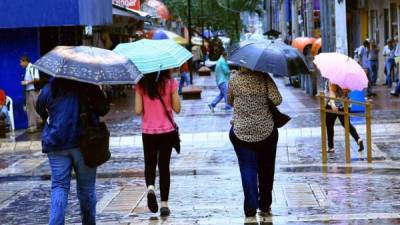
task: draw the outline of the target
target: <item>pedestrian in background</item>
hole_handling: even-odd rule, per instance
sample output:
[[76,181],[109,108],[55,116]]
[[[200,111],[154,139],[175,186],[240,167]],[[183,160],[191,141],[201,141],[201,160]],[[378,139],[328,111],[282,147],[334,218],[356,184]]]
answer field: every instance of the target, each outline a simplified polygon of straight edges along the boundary
[[234,109],[230,139],[233,145],[238,159],[241,175],[245,199],[244,202],[244,210],[246,217],[252,217],[256,215],[259,208],[261,216],[269,216],[271,210],[272,196],[275,168],[275,162],[278,138],[278,130],[274,123],[273,116],[269,104],[279,105],[282,101],[281,95],[275,83],[269,75],[243,69],[243,72],[235,72],[229,83],[228,103],[232,105]]
[[370,42],[367,38],[363,43],[358,49],[358,56],[360,65],[361,65],[365,72],[367,76],[369,81],[367,91],[366,89],[366,94],[369,98],[370,97],[377,95],[372,91],[372,82],[370,68],[370,63],[368,58],[370,50]]
[[395,51],[392,38],[387,40],[387,45],[385,45],[383,51],[383,55],[385,58],[385,64],[386,84],[389,89],[390,88],[392,87],[392,84],[394,80],[394,74],[393,74],[395,66],[395,58],[394,51]]
[[179,95],[182,95],[182,90],[185,84],[188,86],[190,85],[190,76],[189,78],[190,71],[189,67],[188,62],[186,62],[179,68],[180,78],[179,88],[178,91]]
[[203,54],[200,46],[194,45],[191,50],[192,50],[193,57],[192,58],[193,65],[193,69],[196,73],[198,71],[201,65],[201,63],[203,60]]
[[395,78],[397,82],[396,88],[392,91],[390,93],[392,96],[397,97],[399,96],[400,92],[400,83],[399,79],[400,67],[400,44],[398,41],[398,37],[397,35],[394,39],[395,44],[394,42],[395,49],[394,53],[395,57]]
[[371,40],[370,44],[369,55],[368,53],[369,67],[370,77],[372,84],[372,86],[375,86],[377,81],[378,75],[378,71],[379,63],[378,58],[379,60],[379,48],[377,48],[376,42],[373,40]]
[[227,101],[228,85],[228,84],[230,77],[230,71],[229,66],[227,60],[227,53],[225,52],[224,51],[218,60],[215,69],[216,82],[219,90],[220,92],[218,96],[214,99],[212,103],[208,105],[212,113],[213,111],[214,113],[216,105],[222,100],[226,101],[225,102],[225,110],[231,110],[232,107],[231,107]]
[[0,87],[0,138],[4,138],[6,137],[6,133],[8,132],[10,124],[10,120],[9,115],[8,108],[6,104],[6,94]]
[[25,93],[26,109],[28,120],[28,128],[27,133],[33,133],[37,131],[41,120],[35,109],[38,93],[36,89],[34,84],[40,80],[39,71],[35,68],[34,68],[30,62],[30,59],[26,56],[22,56],[20,59],[20,66],[25,69],[25,73],[24,78],[21,83],[24,87]]
[[6,125],[9,126],[10,124],[9,114],[7,105],[6,104],[6,94],[3,89],[0,88],[0,120],[4,120]]
[[65,79],[55,78],[43,88],[38,98],[36,109],[44,121],[46,121],[42,136],[42,145],[43,153],[47,153],[51,169],[51,203],[49,225],[59,225],[65,223],[65,214],[67,209],[68,197],[70,188],[72,168],[74,170],[77,181],[77,193],[80,205],[82,225],[96,225],[96,193],[95,188],[96,172],[96,168],[90,168],[85,163],[78,144],[79,137],[83,130],[83,128],[80,118],[80,99],[87,98],[87,107],[91,109],[92,114],[90,117],[93,124],[99,123],[99,116],[105,116],[109,109],[109,105],[99,87],[94,85],[86,84]]
[[170,189],[170,162],[173,145],[172,141],[175,128],[174,124],[170,121],[169,116],[173,119],[173,111],[179,114],[181,107],[177,82],[172,78],[169,69],[164,71],[147,74],[142,79],[136,87],[135,106],[135,113],[142,116],[142,137],[144,154],[145,168],[145,177],[147,189],[147,201],[149,210],[154,213],[158,212],[158,204],[155,192],[155,181],[157,164],[159,171],[159,176],[161,201],[160,216],[170,216],[170,210],[168,206],[168,202]]
[[[328,112],[326,115],[326,123],[328,142],[328,152],[331,153],[335,152],[334,145],[334,127],[336,119],[338,118],[343,127],[345,126],[344,115],[340,115],[333,113]],[[349,98],[348,93],[349,95],[350,90],[340,88],[337,84],[328,83],[329,91],[329,97],[334,98],[338,98],[344,100],[348,100]],[[344,106],[342,101],[338,100],[333,100],[333,99],[327,102],[326,110],[332,110],[338,112],[344,112]],[[359,147],[358,151],[360,152],[364,150],[364,147],[362,139],[359,136],[354,126],[349,122],[350,133],[354,139],[357,143]]]

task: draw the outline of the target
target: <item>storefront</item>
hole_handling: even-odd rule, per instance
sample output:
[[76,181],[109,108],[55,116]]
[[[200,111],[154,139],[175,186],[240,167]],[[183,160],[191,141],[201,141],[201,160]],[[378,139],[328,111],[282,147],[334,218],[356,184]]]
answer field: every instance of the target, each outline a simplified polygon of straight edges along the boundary
[[[399,18],[400,8],[400,0],[392,0],[372,1],[374,0],[365,1],[359,0],[359,5],[364,7],[364,9],[367,13],[367,21],[368,37],[376,41],[378,48],[382,50],[386,43],[388,39],[394,38],[398,36],[400,27],[399,26],[400,16]],[[379,53],[379,74],[378,83],[385,83],[384,68],[384,57]]]
[[61,44],[70,45],[77,45],[81,44],[85,26],[95,26],[112,24],[112,6],[109,0],[69,0],[47,1],[26,0],[22,1],[6,0],[0,2],[0,9],[1,13],[0,24],[0,88],[5,90],[6,94],[12,98],[14,102],[14,110],[15,124],[17,129],[26,128],[27,124],[26,114],[23,109],[24,101],[24,91],[20,84],[24,71],[19,65],[19,60],[22,55],[27,55],[33,61],[56,46]]

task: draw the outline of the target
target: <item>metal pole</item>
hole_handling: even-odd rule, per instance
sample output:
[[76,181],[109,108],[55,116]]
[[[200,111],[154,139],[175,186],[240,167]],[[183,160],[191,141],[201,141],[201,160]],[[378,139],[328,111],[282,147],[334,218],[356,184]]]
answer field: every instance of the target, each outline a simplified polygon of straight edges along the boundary
[[344,107],[345,131],[345,140],[346,158],[346,162],[347,164],[351,163],[351,159],[350,144],[350,137],[349,133],[350,129],[350,123],[349,108],[349,104],[348,100],[344,100]]
[[204,47],[204,38],[202,36],[204,33],[204,24],[205,26],[204,21],[204,11],[203,0],[201,0],[201,27],[202,25],[201,30],[202,44]]
[[[188,16],[188,23],[189,39],[189,46],[188,46],[190,51],[191,51],[192,45],[192,40],[191,42],[192,36],[192,30],[191,13],[191,0],[187,0],[188,8],[188,12],[187,10]],[[193,74],[192,67],[193,66],[189,65],[191,69],[190,70],[190,84],[193,84]]]
[[326,164],[327,162],[327,158],[326,133],[326,119],[325,96],[324,92],[321,91],[319,96],[320,100],[320,110],[321,128],[321,138],[322,156],[322,160],[323,164]]
[[367,151],[367,157],[368,163],[372,163],[372,151],[371,128],[371,109],[372,103],[371,105],[371,100],[367,99],[366,102],[365,117],[366,115],[366,125]]

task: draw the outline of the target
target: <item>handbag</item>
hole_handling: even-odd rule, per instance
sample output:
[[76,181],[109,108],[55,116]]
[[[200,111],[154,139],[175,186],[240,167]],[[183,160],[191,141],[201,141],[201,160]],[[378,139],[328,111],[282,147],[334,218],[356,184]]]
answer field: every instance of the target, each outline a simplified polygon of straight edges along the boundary
[[280,128],[287,124],[291,119],[291,117],[279,111],[279,110],[271,100],[268,100],[269,104],[269,108],[272,114],[273,119],[274,123],[277,128]]
[[80,99],[80,119],[83,129],[81,134],[79,138],[79,146],[85,163],[88,167],[95,168],[103,164],[109,160],[111,156],[111,153],[109,149],[109,143],[110,133],[105,123],[100,121],[97,125],[92,123],[90,117],[91,113],[92,113],[87,105],[88,101]]
[[170,114],[167,108],[165,103],[160,95],[158,93],[158,98],[163,106],[164,110],[165,108],[165,113],[166,113],[169,120],[173,125],[175,130],[172,133],[171,141],[172,147],[176,150],[177,154],[180,154],[180,144],[181,140],[180,137],[179,128],[178,126],[173,119]]
[[[291,119],[291,117],[279,111],[279,110],[276,105],[272,102],[272,100],[268,98],[268,105],[274,121],[275,127],[280,128],[287,124]],[[274,82],[269,76],[270,80],[270,82]]]

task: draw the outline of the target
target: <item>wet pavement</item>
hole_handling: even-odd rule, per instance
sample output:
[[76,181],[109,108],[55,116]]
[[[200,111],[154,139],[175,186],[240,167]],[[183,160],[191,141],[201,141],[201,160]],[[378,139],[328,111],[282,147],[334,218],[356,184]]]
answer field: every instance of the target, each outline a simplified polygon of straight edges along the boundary
[[[112,151],[112,159],[98,169],[97,192],[98,224],[171,224],[176,225],[207,224],[211,225],[250,224],[341,224],[400,224],[400,154],[397,149],[400,144],[400,114],[396,109],[396,104],[400,104],[400,99],[394,98],[387,100],[376,99],[373,124],[373,164],[366,163],[366,152],[358,153],[356,144],[352,140],[351,147],[352,163],[346,166],[345,161],[343,130],[340,126],[336,127],[336,153],[329,155],[329,163],[323,167],[321,163],[318,100],[307,96],[300,90],[284,86],[282,80],[276,80],[284,98],[284,102],[280,109],[294,117],[289,125],[280,130],[272,211],[273,217],[244,218],[242,207],[243,197],[237,160],[227,135],[231,114],[222,110],[222,104],[215,114],[210,113],[207,105],[217,93],[213,78],[202,77],[195,80],[195,84],[203,88],[202,99],[183,101],[183,112],[176,117],[182,132],[182,155],[173,153],[170,204],[172,215],[168,218],[161,218],[156,214],[148,213],[144,196],[145,190],[143,174],[143,157],[140,132],[140,119],[132,115],[133,105],[133,96],[131,92],[127,98],[113,102],[112,111],[106,118],[112,132],[110,143]],[[27,135],[18,131],[14,138],[0,141],[0,225],[27,224],[46,224],[48,219],[50,191],[50,172],[46,156],[41,153],[39,135]],[[75,182],[73,181],[69,198],[69,205],[66,220],[67,224],[80,224],[79,206],[76,196]],[[361,135],[365,138],[365,125],[363,120],[353,120]],[[386,90],[380,86],[382,99]]]

